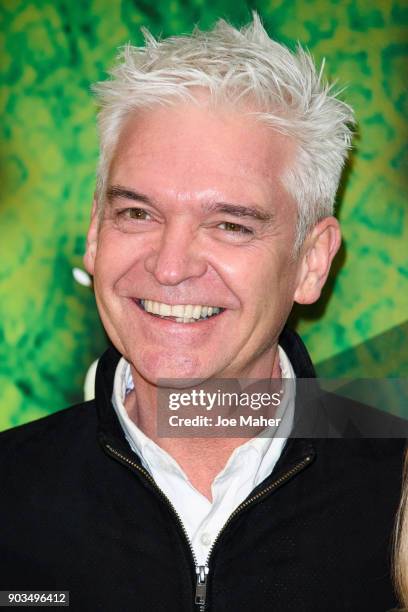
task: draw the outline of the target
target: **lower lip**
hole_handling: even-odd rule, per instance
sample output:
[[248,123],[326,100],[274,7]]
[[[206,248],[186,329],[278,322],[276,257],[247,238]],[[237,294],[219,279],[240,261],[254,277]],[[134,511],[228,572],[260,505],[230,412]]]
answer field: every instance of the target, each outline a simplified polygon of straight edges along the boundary
[[204,325],[206,326],[217,320],[225,313],[225,309],[219,313],[208,318],[204,319],[200,319],[193,323],[184,323],[178,322],[172,319],[168,319],[148,312],[143,308],[138,300],[132,298],[132,301],[138,308],[150,321],[154,321],[159,324],[175,327],[180,330],[184,328],[190,330],[194,328],[202,330]]

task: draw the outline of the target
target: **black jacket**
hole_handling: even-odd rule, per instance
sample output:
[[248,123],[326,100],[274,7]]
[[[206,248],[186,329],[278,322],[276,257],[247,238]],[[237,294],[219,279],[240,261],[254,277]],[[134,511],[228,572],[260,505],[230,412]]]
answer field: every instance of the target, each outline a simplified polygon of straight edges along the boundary
[[[0,434],[0,590],[70,590],[70,610],[113,612],[190,612],[205,609],[195,603],[197,578],[192,552],[181,524],[167,499],[140,465],[137,456],[130,450],[111,404],[113,377],[119,354],[110,348],[100,360],[96,384],[96,400],[75,406],[29,424]],[[390,578],[390,546],[394,517],[399,499],[404,440],[351,439],[290,439],[272,473],[229,518],[210,553],[205,610],[217,612],[286,612],[385,611],[396,605]],[[313,369],[303,344],[294,333],[285,332],[280,340],[291,361],[298,377],[312,377]],[[322,411],[338,400],[326,395],[321,402]],[[200,587],[197,599],[202,598],[204,588]]]

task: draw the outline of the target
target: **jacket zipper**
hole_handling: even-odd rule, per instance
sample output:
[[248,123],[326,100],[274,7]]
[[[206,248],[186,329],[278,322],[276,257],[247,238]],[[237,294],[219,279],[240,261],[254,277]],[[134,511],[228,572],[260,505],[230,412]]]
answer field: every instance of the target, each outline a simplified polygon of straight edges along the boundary
[[[269,493],[288,480],[293,476],[304,468],[310,462],[312,457],[309,455],[279,478],[253,496],[241,503],[230,515],[212,544],[208,554],[205,566],[200,567],[206,570],[204,584],[204,601],[200,602],[197,601],[197,594],[196,597],[196,603],[200,605],[199,612],[205,612],[206,597],[207,577],[209,570],[209,563],[212,552],[217,542],[232,520],[243,510],[266,494]],[[200,583],[197,580],[197,589]]]
[[168,498],[158,486],[152,476],[136,462],[130,459],[125,455],[119,452],[108,443],[104,444],[104,446],[108,451],[109,454],[114,455],[129,466],[133,467],[145,477],[151,484],[174,514],[179,525],[180,526],[188,544],[194,561],[197,576],[197,586],[201,576],[200,571],[203,566],[199,566],[193,547],[183,523],[178,513]]
[[206,594],[209,570],[209,563],[211,555],[215,545],[224,531],[233,519],[243,510],[266,494],[274,490],[304,468],[310,462],[312,457],[309,455],[279,478],[253,496],[240,504],[230,515],[222,528],[217,535],[210,549],[206,560],[205,565],[199,565],[193,547],[180,516],[168,498],[158,486],[151,475],[137,463],[113,448],[110,444],[106,443],[105,446],[109,454],[114,455],[129,466],[133,467],[147,479],[172,511],[185,537],[191,552],[195,567],[197,577],[195,595],[195,603],[198,607],[199,612],[205,612],[206,602]]

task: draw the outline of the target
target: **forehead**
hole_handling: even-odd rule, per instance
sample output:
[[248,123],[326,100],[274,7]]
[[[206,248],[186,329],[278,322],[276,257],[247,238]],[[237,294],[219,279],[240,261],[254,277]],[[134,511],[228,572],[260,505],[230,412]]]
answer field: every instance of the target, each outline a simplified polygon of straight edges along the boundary
[[[277,132],[246,113],[225,107],[213,109],[201,104],[179,103],[173,106],[160,107],[135,113],[127,118],[122,128],[110,169],[110,182],[124,183],[128,186],[148,188],[154,191],[167,190],[185,191],[213,189],[228,190],[231,198],[237,192],[253,192],[254,197],[267,197],[263,194],[270,191],[277,195],[286,195],[283,184],[285,173],[293,163],[295,152],[295,143],[290,137]],[[141,185],[145,180],[149,185]]]

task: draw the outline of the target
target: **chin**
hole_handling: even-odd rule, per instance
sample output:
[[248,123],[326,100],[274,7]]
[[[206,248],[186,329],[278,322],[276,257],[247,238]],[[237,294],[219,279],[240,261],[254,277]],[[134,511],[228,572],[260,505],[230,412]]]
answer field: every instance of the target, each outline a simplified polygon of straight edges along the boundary
[[188,380],[194,379],[194,381],[201,380],[205,380],[213,376],[214,372],[204,367],[201,361],[197,356],[177,353],[169,354],[163,354],[163,351],[154,351],[144,350],[134,355],[134,359],[129,359],[139,375],[143,377],[149,383],[155,385],[160,384],[161,379],[171,379],[174,383],[174,387],[188,387]]

